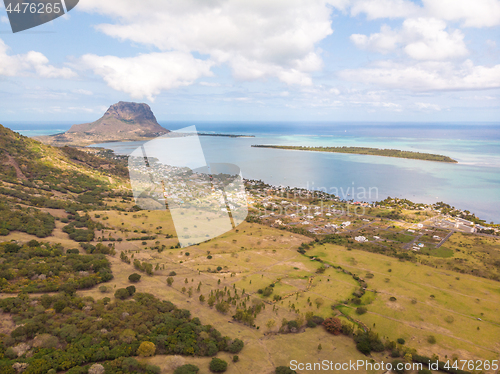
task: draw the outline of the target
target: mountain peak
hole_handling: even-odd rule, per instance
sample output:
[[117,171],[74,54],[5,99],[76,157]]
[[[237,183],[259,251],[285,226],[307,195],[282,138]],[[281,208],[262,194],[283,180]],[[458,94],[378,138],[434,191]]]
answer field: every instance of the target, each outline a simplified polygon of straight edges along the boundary
[[114,141],[121,138],[140,137],[153,137],[165,134],[170,132],[159,125],[149,105],[144,103],[126,102],[121,101],[111,105],[104,115],[98,120],[94,122],[72,126],[67,134],[108,137]]

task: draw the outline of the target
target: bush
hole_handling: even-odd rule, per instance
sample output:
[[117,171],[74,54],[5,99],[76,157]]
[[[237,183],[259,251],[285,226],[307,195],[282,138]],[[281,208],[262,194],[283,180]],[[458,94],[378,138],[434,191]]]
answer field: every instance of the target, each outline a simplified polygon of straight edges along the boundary
[[233,362],[238,362],[239,360],[239,356],[235,355],[234,355],[232,359]]
[[132,273],[134,274],[131,274],[128,278],[130,282],[135,283],[139,282],[141,278],[141,275],[136,273]]
[[169,276],[176,276],[177,275],[175,271],[171,271],[169,274]]
[[392,296],[388,299],[391,301],[395,301],[398,300],[394,297]]
[[107,286],[102,285],[102,286],[99,287],[99,291],[102,293],[106,293],[108,289]]
[[339,335],[342,331],[342,324],[340,319],[338,318],[333,318],[331,317],[324,320],[323,325],[326,330],[327,331],[335,335]]
[[187,364],[181,366],[176,369],[175,368],[174,374],[197,374],[199,370],[200,369],[196,366],[191,364]]
[[307,327],[312,328],[318,327],[317,326],[317,325],[314,321],[310,320],[307,323]]
[[432,335],[430,336],[429,336],[427,340],[429,342],[427,343],[434,344],[436,343],[436,338]]
[[230,345],[227,350],[231,353],[238,353],[243,349],[244,345],[243,341],[239,339],[235,339]]
[[363,307],[359,307],[356,309],[356,313],[359,315],[365,314],[367,312],[367,308],[362,306]]
[[137,351],[138,355],[144,357],[150,357],[154,355],[156,350],[156,347],[154,343],[145,341],[141,343]]
[[[404,374],[405,372],[404,366],[404,362],[400,360],[394,360],[392,363],[392,371],[397,374]],[[398,367],[399,365],[399,369]]]
[[128,290],[124,288],[121,288],[117,290],[114,295],[115,297],[115,298],[123,300],[128,298],[130,295],[129,291]]
[[286,366],[280,366],[275,369],[275,374],[297,374],[296,371],[293,370]]
[[131,286],[126,287],[126,289],[128,292],[131,297],[136,291],[136,290],[135,286],[131,285]]
[[227,362],[221,359],[217,358],[213,358],[209,365],[210,371],[217,373],[225,372],[227,369]]
[[397,340],[397,344],[398,343],[402,345],[406,344],[405,343],[405,340],[402,338],[398,338]]

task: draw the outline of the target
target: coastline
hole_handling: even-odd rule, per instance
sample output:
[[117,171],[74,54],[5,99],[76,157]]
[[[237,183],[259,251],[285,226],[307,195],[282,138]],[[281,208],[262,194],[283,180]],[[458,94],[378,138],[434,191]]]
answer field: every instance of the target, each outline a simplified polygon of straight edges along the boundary
[[[276,149],[290,151],[329,153],[350,154],[368,156],[389,157],[393,158],[414,160],[423,161],[430,161],[443,163],[458,164],[459,162],[447,156],[434,154],[410,151],[406,151],[391,149],[384,149],[363,147],[310,147],[310,148],[302,146],[292,146],[270,145],[253,145],[250,147],[259,148]],[[382,153],[384,152],[398,152],[405,153],[412,157],[407,157],[395,155],[381,154],[375,154],[378,153]],[[346,150],[351,149],[355,149],[360,150],[357,152],[341,151],[344,149]],[[362,150],[369,150],[377,153],[362,153]],[[418,156],[431,156],[431,159]],[[435,159],[443,157],[444,160]],[[324,150],[320,149],[324,148]]]

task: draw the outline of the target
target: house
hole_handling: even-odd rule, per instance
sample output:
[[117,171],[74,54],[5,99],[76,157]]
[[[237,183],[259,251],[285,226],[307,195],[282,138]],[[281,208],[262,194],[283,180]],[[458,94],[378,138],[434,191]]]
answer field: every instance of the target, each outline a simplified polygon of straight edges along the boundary
[[367,241],[366,237],[362,236],[358,236],[354,238],[356,241],[362,243]]

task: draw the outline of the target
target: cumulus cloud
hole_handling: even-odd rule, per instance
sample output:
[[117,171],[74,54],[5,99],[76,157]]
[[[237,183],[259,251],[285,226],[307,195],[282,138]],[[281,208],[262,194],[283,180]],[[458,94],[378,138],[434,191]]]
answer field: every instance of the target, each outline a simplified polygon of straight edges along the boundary
[[310,73],[321,69],[322,61],[316,44],[332,33],[330,14],[333,6],[343,10],[348,4],[348,0],[279,0],[275,1],[257,0],[216,0],[210,1],[188,0],[174,0],[170,1],[144,0],[140,2],[133,0],[87,0],[79,5],[80,10],[99,13],[113,17],[115,22],[98,25],[97,29],[108,35],[121,40],[127,40],[155,47],[164,52],[177,51],[187,53],[195,52],[206,56],[216,64],[228,64],[237,79],[250,80],[274,77],[288,84],[311,85]]
[[424,7],[427,13],[434,16],[445,20],[454,21],[461,21],[465,27],[490,27],[500,25],[500,0],[494,0],[423,0]]
[[459,65],[454,64],[450,62],[422,62],[407,66],[403,64],[390,61],[379,62],[374,66],[369,68],[355,69],[349,69],[339,72],[339,76],[345,80],[373,84],[384,87],[417,91],[450,90],[469,90],[495,88],[500,88],[500,65],[496,65],[491,67],[483,66],[475,66],[469,59],[463,63]]
[[200,77],[213,75],[210,70],[213,63],[194,58],[190,53],[175,52],[145,54],[129,58],[121,58],[114,56],[100,56],[89,54],[82,56],[79,61],[79,67],[90,69],[96,74],[102,77],[111,88],[130,94],[134,98],[139,99],[146,97],[153,102],[155,96],[164,90],[190,85]]
[[25,54],[11,55],[8,54],[9,48],[0,38],[0,76],[7,76],[12,77],[20,75],[25,75],[34,74],[39,77],[46,78],[71,78],[77,76],[70,68],[57,68],[49,64],[48,58],[39,52],[31,51]]
[[446,31],[447,24],[444,21],[432,18],[412,18],[404,21],[401,30],[393,30],[387,25],[382,26],[380,33],[374,33],[369,36],[358,34],[351,35],[350,39],[357,47],[383,53],[387,53],[395,50],[400,46],[409,57],[418,60],[442,60],[466,56],[468,52],[467,48],[464,42],[464,34],[459,30],[455,30],[451,32]]

